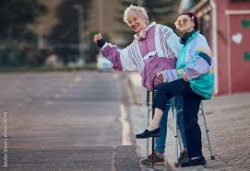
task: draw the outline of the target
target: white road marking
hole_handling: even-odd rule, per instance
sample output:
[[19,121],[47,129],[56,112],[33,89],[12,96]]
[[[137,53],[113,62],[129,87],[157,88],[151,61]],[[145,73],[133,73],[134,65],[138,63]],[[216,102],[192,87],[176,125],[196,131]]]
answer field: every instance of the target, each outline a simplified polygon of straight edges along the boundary
[[62,95],[60,94],[56,94],[55,93],[54,98],[58,99],[61,98]]
[[120,121],[122,125],[122,145],[132,145],[132,144],[130,136],[130,131],[131,129],[130,124],[128,120],[127,112],[126,111],[125,106],[126,105],[122,104],[120,106],[121,115],[120,117]]
[[75,83],[77,83],[81,81],[82,80],[81,76],[76,76],[73,81]]
[[68,89],[64,88],[62,88],[61,91],[63,93],[67,93]]
[[67,85],[68,88],[73,88],[74,86],[74,85],[70,83],[70,84]]
[[51,101],[47,100],[46,103],[46,105],[52,105],[54,103]]

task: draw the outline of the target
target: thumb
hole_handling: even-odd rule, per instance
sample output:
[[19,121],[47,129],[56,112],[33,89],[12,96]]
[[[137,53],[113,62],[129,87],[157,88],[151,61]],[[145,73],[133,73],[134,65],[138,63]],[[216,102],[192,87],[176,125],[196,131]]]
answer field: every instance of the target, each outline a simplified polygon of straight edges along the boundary
[[157,72],[157,77],[161,76],[162,74],[160,71],[158,74]]

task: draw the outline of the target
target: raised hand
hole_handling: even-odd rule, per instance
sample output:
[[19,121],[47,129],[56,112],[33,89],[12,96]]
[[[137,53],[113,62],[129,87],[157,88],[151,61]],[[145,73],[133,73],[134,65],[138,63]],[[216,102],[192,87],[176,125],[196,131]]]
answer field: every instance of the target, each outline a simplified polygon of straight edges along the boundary
[[94,43],[98,43],[99,42],[97,41],[102,39],[102,34],[100,33],[96,34],[94,36]]

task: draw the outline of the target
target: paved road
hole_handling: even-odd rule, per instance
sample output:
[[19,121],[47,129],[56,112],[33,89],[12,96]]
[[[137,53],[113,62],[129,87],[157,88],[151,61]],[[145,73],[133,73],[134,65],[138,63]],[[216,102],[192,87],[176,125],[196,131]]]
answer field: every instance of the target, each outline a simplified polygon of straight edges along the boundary
[[[124,85],[120,81],[126,76],[112,73],[80,72],[69,73],[60,72],[58,73],[44,73],[0,74],[0,114],[2,123],[1,125],[1,135],[0,170],[4,169],[4,161],[8,163],[8,168],[4,170],[107,170],[139,170],[138,162],[135,151],[135,147],[132,145],[125,146],[122,139],[124,136],[120,119],[120,102],[126,100],[126,94],[124,89]],[[8,132],[4,136],[4,130]]]

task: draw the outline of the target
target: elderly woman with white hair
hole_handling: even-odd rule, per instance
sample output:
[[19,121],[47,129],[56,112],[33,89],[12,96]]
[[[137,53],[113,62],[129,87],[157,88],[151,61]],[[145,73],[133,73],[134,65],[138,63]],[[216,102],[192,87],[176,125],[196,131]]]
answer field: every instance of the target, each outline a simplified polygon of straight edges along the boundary
[[[170,82],[175,80],[178,78],[176,70],[176,60],[181,46],[179,37],[169,27],[158,24],[154,22],[150,23],[145,8],[137,6],[131,5],[124,11],[124,21],[135,33],[133,42],[125,48],[120,50],[115,46],[105,41],[102,37],[101,33],[94,35],[94,41],[101,49],[102,55],[111,61],[114,69],[121,71],[129,70],[130,71],[139,71],[142,79],[142,85],[148,89],[152,89],[153,85],[153,79],[156,76],[155,86],[163,82]],[[150,155],[145,159],[140,162],[143,164],[151,164],[152,156],[154,156],[154,162],[160,164],[160,163],[164,164],[164,156],[167,127],[167,119],[169,108],[167,105],[158,130],[155,142],[155,153],[154,155]],[[186,147],[183,125],[183,117],[181,112],[177,116],[178,127],[180,128],[184,147]],[[177,110],[182,112],[182,99],[179,98],[176,103]],[[155,129],[149,126],[148,131],[154,130]],[[180,156],[185,156],[184,153]]]

